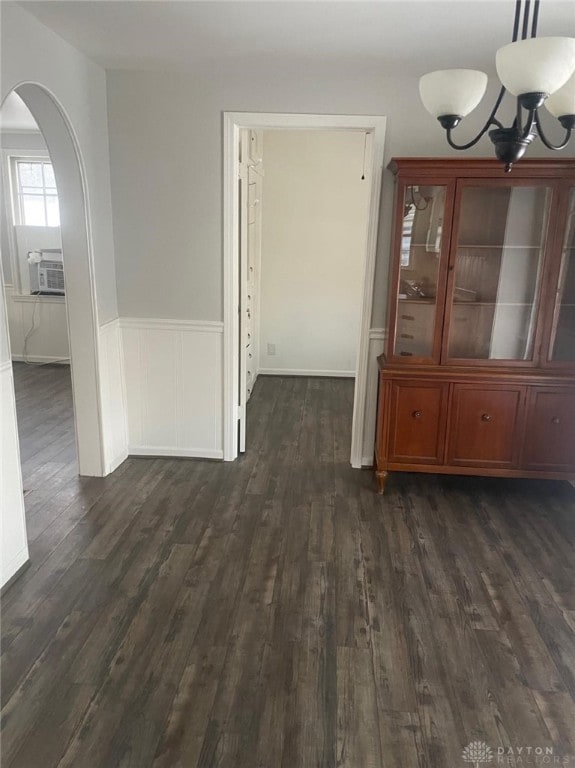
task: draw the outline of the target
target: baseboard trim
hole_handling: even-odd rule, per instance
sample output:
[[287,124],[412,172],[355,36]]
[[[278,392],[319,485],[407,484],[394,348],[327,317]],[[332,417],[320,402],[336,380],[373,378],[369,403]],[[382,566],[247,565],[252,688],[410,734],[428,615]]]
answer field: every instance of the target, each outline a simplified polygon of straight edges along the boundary
[[108,463],[106,467],[106,475],[110,474],[116,470],[129,456],[128,450],[127,450],[121,454]]
[[176,447],[142,446],[134,445],[136,446],[129,446],[128,455],[136,457],[139,456],[148,457],[199,458],[221,460],[223,459],[223,451],[214,449],[189,449]]
[[6,592],[19,578],[27,569],[30,565],[31,561],[29,557],[27,548],[21,552],[15,560],[19,559],[25,553],[25,559],[12,575],[0,589],[0,597],[4,597]]
[[26,360],[23,355],[18,355],[12,354],[12,362],[44,363],[48,363],[66,365],[70,365],[70,358],[66,358],[50,356],[28,355]]
[[357,372],[353,371],[314,370],[290,369],[260,368],[257,375],[284,376],[320,377],[341,378],[355,378]]

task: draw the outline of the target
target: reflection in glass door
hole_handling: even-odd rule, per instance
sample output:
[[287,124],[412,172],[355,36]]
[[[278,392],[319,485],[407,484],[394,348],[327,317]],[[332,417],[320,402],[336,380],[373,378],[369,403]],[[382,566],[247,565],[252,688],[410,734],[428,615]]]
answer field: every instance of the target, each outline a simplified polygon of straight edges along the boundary
[[394,354],[402,357],[429,358],[433,355],[434,332],[439,271],[445,207],[446,187],[441,185],[407,185],[404,192],[400,269]]
[[464,188],[461,196],[459,228],[455,261],[455,275],[449,331],[448,357],[467,359],[530,360],[533,356],[535,322],[551,195],[550,189],[542,186],[479,186]]

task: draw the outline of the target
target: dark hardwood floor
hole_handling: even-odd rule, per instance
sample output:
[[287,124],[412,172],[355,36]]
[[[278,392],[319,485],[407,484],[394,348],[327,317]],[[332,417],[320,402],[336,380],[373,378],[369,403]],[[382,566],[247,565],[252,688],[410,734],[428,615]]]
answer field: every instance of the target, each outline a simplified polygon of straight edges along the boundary
[[[500,765],[497,748],[540,747],[575,763],[575,490],[565,483],[391,474],[384,497],[376,495],[372,472],[352,470],[348,463],[353,382],[333,379],[259,378],[249,409],[249,452],[233,464],[196,460],[130,459],[105,479],[77,478],[71,427],[69,380],[66,369],[16,369],[32,564],[2,600],[3,768],[324,768],[452,768],[467,765],[461,752],[471,740],[487,742]],[[43,399],[47,428],[40,427],[38,395]]]

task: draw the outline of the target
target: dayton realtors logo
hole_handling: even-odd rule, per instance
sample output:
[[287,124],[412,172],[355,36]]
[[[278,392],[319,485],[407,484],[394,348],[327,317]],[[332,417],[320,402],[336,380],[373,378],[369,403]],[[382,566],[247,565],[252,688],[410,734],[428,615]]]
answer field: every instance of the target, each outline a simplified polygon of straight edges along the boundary
[[472,763],[476,768],[480,768],[480,764],[490,763],[493,759],[493,751],[488,745],[480,741],[473,741],[464,748],[462,756],[464,761],[468,763]]
[[572,756],[555,754],[553,747],[531,746],[501,746],[492,748],[482,741],[473,741],[466,746],[461,754],[464,762],[472,764],[476,768],[480,768],[487,763],[494,763],[498,765],[515,766],[560,766],[575,765],[575,760]]

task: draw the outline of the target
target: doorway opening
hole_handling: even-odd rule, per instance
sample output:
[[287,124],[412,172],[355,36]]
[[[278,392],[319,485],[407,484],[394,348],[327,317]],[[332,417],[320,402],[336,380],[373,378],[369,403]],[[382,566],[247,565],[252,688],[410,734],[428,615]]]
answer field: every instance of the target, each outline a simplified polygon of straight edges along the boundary
[[23,489],[29,533],[51,523],[48,510],[54,510],[54,491],[69,477],[78,474],[78,466],[73,409],[66,295],[66,279],[63,257],[58,192],[52,160],[42,132],[23,100],[14,90],[6,99],[0,111],[1,187],[2,272],[15,395]]
[[[0,364],[3,419],[3,491],[2,584],[11,579],[28,560],[27,527],[22,490],[22,464],[29,487],[28,470],[39,484],[48,479],[56,489],[51,473],[62,463],[68,476],[102,476],[106,474],[98,360],[98,332],[91,233],[84,165],[74,130],[64,110],[53,95],[38,83],[23,83],[9,92],[0,107],[5,119],[1,128],[3,200],[2,223],[2,268],[0,272]],[[15,379],[19,390],[19,414],[26,411],[18,426],[28,434],[20,451],[17,430]],[[18,121],[23,115],[29,123],[20,130]],[[12,103],[14,123],[5,117]],[[21,389],[25,388],[29,406],[22,402]],[[57,381],[49,381],[51,371]]]
[[349,377],[355,379],[350,460],[353,467],[361,467],[367,380],[368,350],[385,126],[384,117],[226,113],[224,129],[225,244],[224,377],[224,459],[233,460],[246,446],[246,406],[258,375]]
[[[35,83],[26,83],[18,86],[7,96],[1,108],[4,115],[12,116],[2,127],[3,180],[7,194],[3,195],[8,207],[3,216],[19,223],[3,228],[9,241],[3,249],[3,292],[8,299],[5,282],[16,296],[23,319],[24,334],[19,341],[17,335],[11,334],[8,357],[33,363],[54,362],[69,358],[75,434],[79,474],[91,476],[105,475],[105,469],[97,347],[98,331],[93,262],[84,167],[75,134],[63,108],[43,86]],[[41,144],[35,155],[32,151],[33,133]],[[28,120],[28,130],[18,130],[18,119]],[[41,168],[37,160],[43,157],[45,162]],[[10,270],[10,284],[6,278]],[[18,156],[23,160],[20,168]]]

